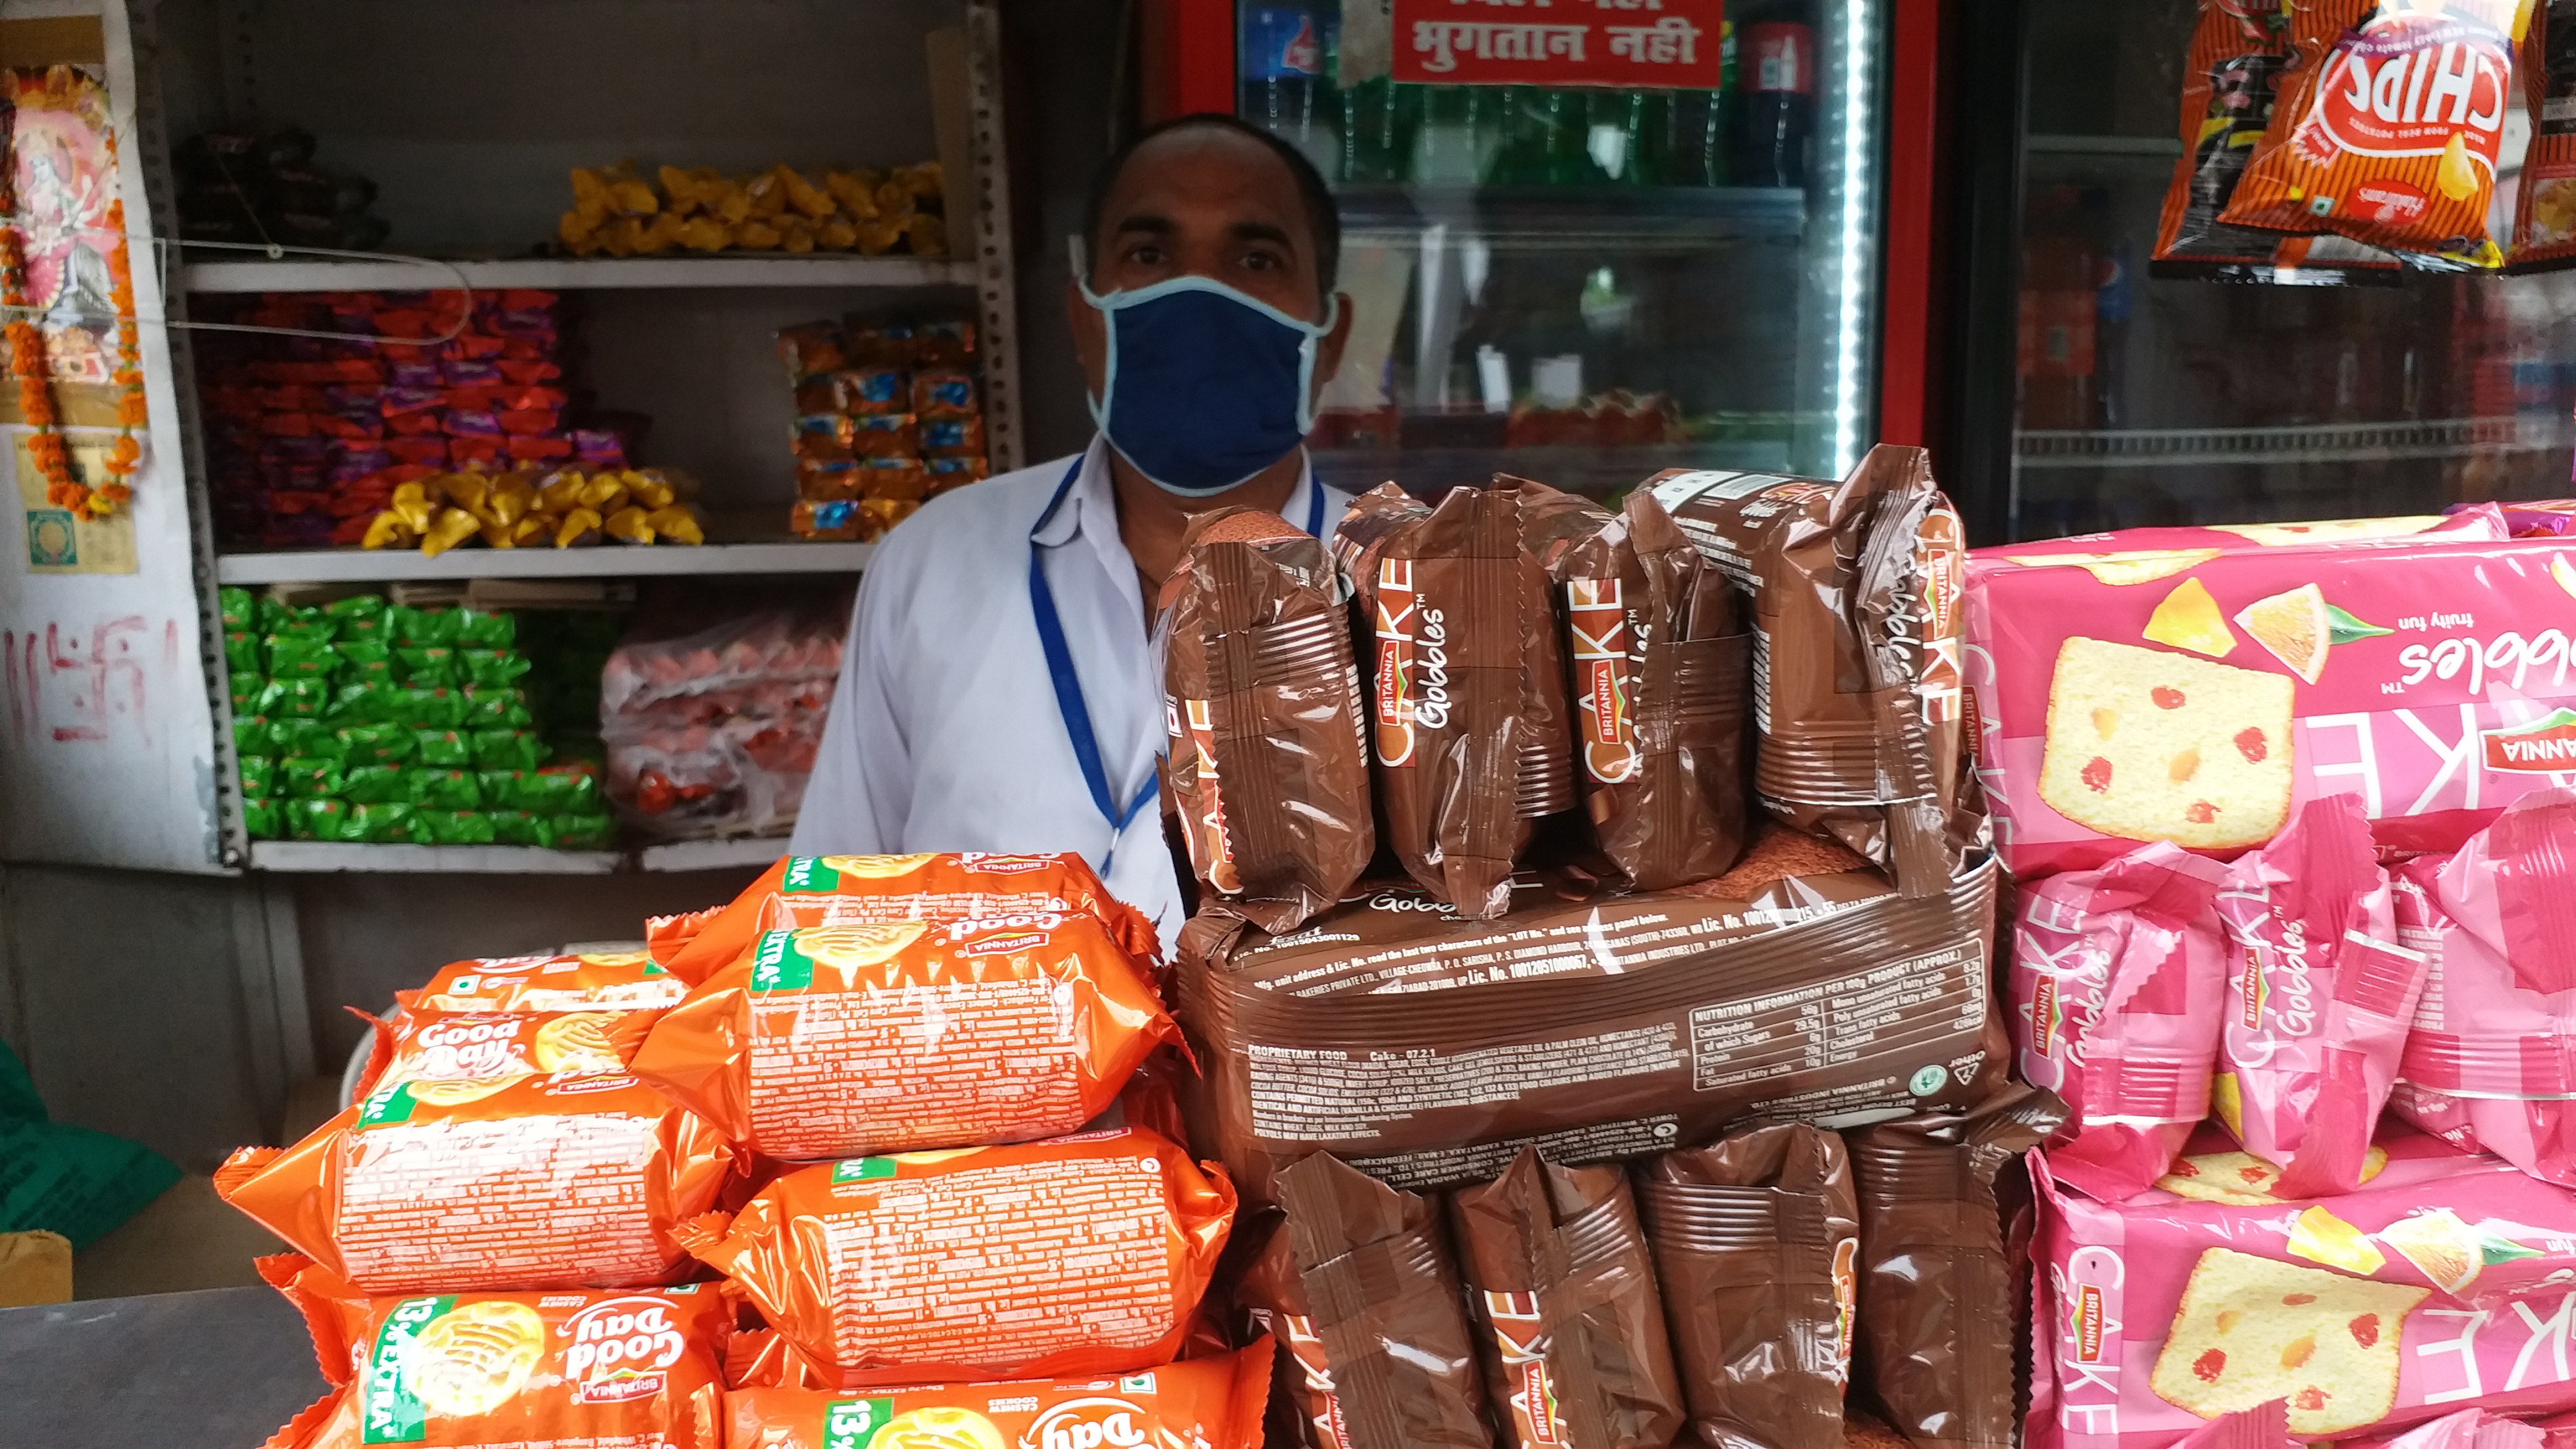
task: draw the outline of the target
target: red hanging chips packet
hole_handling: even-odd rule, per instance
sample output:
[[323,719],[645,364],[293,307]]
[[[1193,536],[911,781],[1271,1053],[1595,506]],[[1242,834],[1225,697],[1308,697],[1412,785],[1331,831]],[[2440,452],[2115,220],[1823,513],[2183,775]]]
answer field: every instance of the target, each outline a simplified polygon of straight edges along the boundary
[[2504,132],[2536,0],[2291,0],[2292,63],[2271,124],[2220,219],[2225,223],[2290,232],[2328,232],[2453,269],[2500,269],[2504,252],[2488,230],[2489,211],[2503,158]]
[[2199,17],[2187,54],[2180,109],[2182,153],[2167,192],[2153,256],[2156,261],[2258,266],[2272,260],[2279,234],[2220,222],[2274,113],[2278,87],[2287,58],[2287,18],[2277,0],[2200,0]]

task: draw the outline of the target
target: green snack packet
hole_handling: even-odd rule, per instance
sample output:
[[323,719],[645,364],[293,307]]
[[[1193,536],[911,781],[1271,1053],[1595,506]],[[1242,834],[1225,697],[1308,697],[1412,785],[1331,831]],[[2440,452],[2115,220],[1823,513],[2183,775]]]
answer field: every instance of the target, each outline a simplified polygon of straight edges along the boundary
[[417,687],[454,688],[462,683],[456,657],[458,651],[446,646],[399,647],[392,651],[396,667],[406,684]]
[[392,802],[412,803],[412,772],[396,765],[370,764],[349,767],[345,772],[341,796],[353,803],[370,805]]
[[286,801],[285,808],[287,830],[292,839],[311,841],[336,841],[344,838],[343,832],[351,806],[343,800],[324,798],[305,798]]
[[251,716],[255,713],[258,697],[265,686],[263,682],[255,677],[234,679],[230,691],[231,706],[237,720]]
[[506,810],[486,810],[484,816],[494,830],[496,842],[501,844],[531,846],[539,844],[538,831],[538,817],[524,811]]
[[427,610],[398,605],[391,609],[388,622],[393,641],[398,646],[415,648],[435,646],[453,647],[456,642],[459,609]]
[[406,802],[356,804],[351,811],[347,828],[350,838],[366,843],[407,843],[416,840],[414,805]]
[[276,760],[266,755],[244,753],[239,756],[239,781],[243,796],[265,798],[275,793],[273,787],[276,776]]
[[477,774],[461,769],[436,769],[420,768],[412,771],[411,798],[422,807],[449,810],[477,810],[487,803]]
[[368,639],[382,641],[389,609],[388,601],[382,595],[362,594],[332,601],[321,606],[322,613],[336,622],[341,640]]
[[515,615],[459,609],[456,613],[456,642],[460,647],[490,650],[509,650],[518,641]]
[[327,717],[337,727],[393,722],[402,694],[398,687],[382,683],[343,683],[336,689]]
[[246,796],[242,806],[245,832],[254,840],[274,840],[281,837],[283,828],[279,804],[271,799]]
[[277,766],[275,778],[290,797],[309,798],[341,795],[345,787],[345,774],[343,764],[336,760],[305,756],[284,758]]
[[344,681],[390,685],[395,682],[391,648],[379,640],[344,640],[336,645],[341,663],[341,677]]
[[271,742],[272,721],[237,705],[232,727],[237,754],[246,755],[266,752]]
[[281,680],[302,678],[328,680],[338,671],[340,661],[336,646],[328,640],[301,639],[285,636],[271,636],[263,643],[268,676]]
[[264,753],[280,757],[303,756],[338,759],[344,750],[330,726],[318,720],[288,718],[273,721],[269,727]]
[[287,639],[328,644],[337,637],[336,622],[312,608],[294,608],[265,619],[261,631],[271,639]]
[[533,722],[524,690],[517,688],[468,685],[463,692],[467,700],[466,725],[477,728],[529,728]]
[[471,685],[496,688],[510,685],[528,674],[534,665],[526,656],[513,650],[466,649],[460,655],[466,681]]
[[327,680],[308,677],[289,679],[272,679],[255,702],[255,711],[275,718],[306,718],[318,720],[332,708],[333,692]]
[[488,845],[496,843],[495,829],[489,818],[479,811],[419,809],[414,816],[416,833],[428,843],[443,845]]
[[484,770],[515,770],[532,771],[545,760],[542,740],[530,732],[507,729],[481,729],[472,732],[472,751],[476,768]]
[[610,848],[613,843],[615,823],[612,817],[604,813],[572,813],[555,817],[555,844],[557,848],[571,850],[597,850]]
[[74,1251],[85,1250],[174,1186],[182,1175],[175,1165],[144,1146],[83,1127],[52,1121],[23,1064],[6,1047],[0,1047],[0,1159],[9,1169],[0,1179],[0,1233],[47,1231],[67,1239]]
[[234,680],[255,679],[263,673],[263,659],[259,637],[245,630],[228,630],[225,635],[224,653],[228,672]]
[[418,760],[422,766],[435,769],[463,769],[473,765],[473,749],[466,735],[454,731],[419,729],[414,732],[418,747]]
[[500,808],[522,810],[549,816],[593,811],[599,807],[596,782],[586,774],[548,770],[540,771],[483,771],[479,776],[485,801]]
[[395,765],[407,763],[418,755],[418,743],[412,731],[402,726],[389,724],[369,724],[341,728],[334,733],[342,747],[344,759],[351,765],[368,764]]
[[240,632],[247,633],[256,627],[258,616],[257,600],[248,589],[235,586],[225,586],[218,590],[219,612],[223,629],[228,633]]
[[430,687],[408,687],[399,691],[395,712],[398,719],[417,728],[455,730],[465,727],[467,701],[460,690]]

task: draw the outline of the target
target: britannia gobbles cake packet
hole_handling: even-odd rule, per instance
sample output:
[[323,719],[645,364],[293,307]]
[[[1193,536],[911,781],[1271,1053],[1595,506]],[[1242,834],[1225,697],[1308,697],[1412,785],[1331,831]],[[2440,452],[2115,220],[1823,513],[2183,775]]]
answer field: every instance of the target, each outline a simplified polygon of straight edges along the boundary
[[1967,780],[1966,702],[1961,687],[1961,610],[1965,552],[1961,520],[1935,484],[1924,450],[1880,444],[1841,483],[1758,474],[1671,471],[1648,481],[1648,490],[1716,567],[1749,596],[1752,629],[1757,792],[1766,810],[1784,823],[1840,840],[1892,873],[1908,898],[1941,894],[1985,832]]
[[1129,1129],[1016,1145],[850,1159],[798,1167],[770,1182],[737,1214],[709,1213],[680,1227],[680,1244],[734,1281],[811,1368],[839,1388],[1136,1372],[1169,1361],[1178,1350],[1234,1219],[1235,1195],[1221,1172],[1202,1172],[1181,1147],[1153,1132]]
[[680,1224],[711,1207],[736,1169],[736,1151],[707,1123],[627,1074],[561,1074],[539,1077],[404,1082],[383,1086],[288,1149],[240,1148],[216,1172],[213,1185],[224,1199],[314,1261],[370,1294],[428,1294],[666,1283],[687,1275],[692,1266],[676,1235]]
[[1746,842],[1745,795],[1753,637],[1738,627],[1733,588],[1672,520],[1651,491],[1640,489],[1548,560],[1566,609],[1576,726],[1577,774],[1597,846],[1610,865],[1637,889],[1669,889],[1711,879],[1734,865]]
[[2041,1207],[2035,1250],[2038,1366],[2027,1438],[2036,1449],[2158,1449],[2222,1416],[2285,1398],[2290,1433],[2303,1442],[2392,1433],[2473,1406],[2497,1413],[2538,1414],[2576,1408],[2576,1365],[2563,1353],[2576,1273],[2576,1194],[2401,1129],[2386,1135],[2387,1169],[2358,1190],[2325,1199],[2227,1203],[2186,1200],[2161,1191],[2103,1204],[2055,1179],[2045,1153],[2028,1156]]
[[1276,930],[1290,930],[1331,905],[1366,868],[1376,846],[1359,690],[1340,578],[1325,545],[1279,517],[1250,509],[1218,509],[1191,519],[1179,564],[1161,590],[1159,633],[1166,643],[1165,702],[1170,743],[1163,782],[1209,905]]
[[2442,514],[2291,522],[2142,527],[2016,543],[2007,547],[1979,551],[1979,557],[1999,555],[2024,565],[2080,567],[2113,584],[2130,574],[2159,578],[2180,571],[2171,566],[2188,556],[2187,566],[2222,553],[2286,548],[2357,547],[2412,541],[2474,542],[2503,540],[2513,536],[2506,507],[2492,503],[2463,504]]
[[653,1289],[452,1293],[370,1297],[301,1254],[258,1259],[258,1269],[305,1317],[330,1394],[269,1440],[265,1449],[355,1449],[368,1444],[413,1444],[448,1449],[514,1449],[526,1444],[566,1442],[685,1446],[715,1444],[724,1394],[720,1369],[735,1312],[713,1283]]
[[1571,1168],[1551,1164],[1527,1148],[1497,1180],[1452,1194],[1450,1212],[1489,1394],[1498,1415],[1511,1419],[1503,1443],[1521,1449],[1577,1444],[1613,1449],[1667,1449],[1684,1424],[1683,1385],[1676,1375],[1655,1266],[1626,1173],[1618,1164]]
[[911,921],[938,923],[1048,912],[1086,912],[1099,918],[1130,955],[1141,961],[1159,960],[1159,935],[1145,916],[1112,895],[1078,854],[1023,855],[967,852],[946,854],[853,855],[781,858],[730,903],[689,928],[689,918],[677,918],[653,946],[653,960],[691,987],[748,954],[765,932],[803,927],[883,924]]
[[2400,944],[2391,889],[2358,796],[2337,794],[2312,799],[2277,840],[2231,865],[2215,906],[2231,942],[2219,1070],[2212,1087],[2218,1118],[2250,1153],[2282,1168],[2282,1195],[2296,1198],[2351,1190],[2358,1183],[2427,977],[2427,957]]
[[811,927],[765,933],[748,957],[718,971],[675,1009],[618,1025],[617,1040],[635,1074],[703,1116],[735,1142],[779,1160],[811,1160],[1028,1140],[1076,1132],[1111,1103],[1148,1052],[1181,1036],[1149,984],[1100,918],[1074,910],[930,925],[922,922]]
[[2196,548],[2026,557],[2016,548],[1981,550],[1970,559],[1969,673],[1987,740],[1977,757],[2004,858],[2023,879],[2101,865],[2143,840],[2165,840],[2224,859],[2273,839],[2305,800],[2338,791],[2360,798],[2380,846],[2403,851],[2453,851],[2521,793],[2547,788],[2576,761],[2576,728],[2557,712],[2576,705],[2576,657],[2564,633],[2527,622],[2564,617],[2576,601],[2576,543],[2557,539],[2459,541],[2435,536],[2228,551]]
[[1766,1449],[1835,1449],[1844,1437],[1844,1400],[1854,1343],[1859,1236],[1854,1186],[1844,1142],[1832,1132],[1798,1123],[1768,1125],[1733,1134],[1711,1147],[1670,1152],[1637,1165],[1637,1193],[1663,1289],[1692,1429],[1705,1446],[1758,1445]]
[[1281,1230],[1305,1313],[1293,1314],[1275,1286],[1266,1290],[1274,1316],[1300,1318],[1314,1345],[1304,1348],[1296,1325],[1284,1345],[1312,1367],[1319,1359],[1329,1390],[1298,1396],[1312,1416],[1317,1443],[1349,1449],[1488,1449],[1494,1439],[1461,1283],[1442,1228],[1438,1201],[1386,1186],[1326,1154],[1315,1154],[1282,1172],[1278,1187],[1289,1217]]
[[2459,1147],[2491,1152],[2542,1180],[2576,1187],[2576,791],[2563,788],[2525,796],[2448,861],[2426,858],[2403,869],[2399,883],[2401,924],[2427,952],[2431,975],[2405,1041],[2394,1105],[2408,1119]]
[[1489,919],[1508,909],[1514,863],[1532,830],[1518,803],[1528,726],[1522,617],[1526,587],[1517,493],[1498,489],[1456,488],[1430,508],[1388,483],[1356,499],[1333,541],[1336,560],[1351,588],[1371,656],[1369,730],[1387,844],[1414,880],[1470,919]]
[[1184,932],[1178,976],[1180,1014],[1204,1073],[1190,1093],[1194,1123],[1252,1201],[1269,1201],[1272,1173],[1314,1151],[1328,1151],[1393,1184],[1415,1190],[1490,1179],[1527,1145],[1573,1166],[1647,1154],[1714,1135],[1747,1116],[1814,1117],[1846,1112],[1968,1108],[2002,1078],[2010,1047],[1989,987],[1997,867],[1989,860],[1968,870],[1940,897],[1904,899],[1874,870],[1837,867],[1768,881],[1742,900],[1683,893],[1606,894],[1590,900],[1536,899],[1496,922],[1463,921],[1419,889],[1382,887],[1286,938],[1202,919]]
[[848,1392],[808,1388],[741,1387],[725,1395],[723,1439],[702,1449],[991,1449],[1020,1444],[1045,1449],[1142,1449],[1147,1446],[1188,1446],[1192,1449],[1261,1449],[1263,1412],[1271,1379],[1271,1346],[1266,1342],[1220,1357],[1172,1363],[1133,1374],[1100,1379],[1002,1382]]
[[2048,1093],[2015,1085],[2004,1088],[1964,1115],[1919,1117],[1845,1132],[1856,1182],[1860,1240],[1857,1379],[1914,1449],[2015,1449],[2015,1345],[2010,1332],[2027,1234],[2010,1234],[1999,1174],[2063,1123],[2065,1105]]
[[2216,1065],[2229,966],[2224,936],[2213,906],[2228,867],[2160,842],[2140,847],[2098,870],[2070,872],[2023,884],[2018,894],[2010,967],[2010,1017],[2023,1079],[2065,1100],[2073,1137],[2053,1157],[2059,1174],[2106,1199],[2141,1191],[2168,1170],[2184,1143],[2209,1114],[2211,1076]]
[[2220,218],[2224,223],[2294,232],[2329,232],[2408,255],[2420,263],[2492,271],[2504,263],[2503,249],[2487,228],[2499,171],[2522,158],[2503,156],[2506,115],[2518,98],[2517,65],[2523,63],[2534,0],[2290,0],[2290,42],[2294,54],[2271,122]]

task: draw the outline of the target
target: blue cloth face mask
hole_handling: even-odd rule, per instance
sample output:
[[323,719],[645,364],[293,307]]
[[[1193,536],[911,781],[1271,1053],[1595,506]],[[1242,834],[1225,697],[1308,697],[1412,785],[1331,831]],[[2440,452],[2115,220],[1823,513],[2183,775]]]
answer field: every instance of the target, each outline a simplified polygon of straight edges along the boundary
[[1336,325],[1338,297],[1320,325],[1298,319],[1208,277],[1190,275],[1101,297],[1083,285],[1083,297],[1103,315],[1108,340],[1105,395],[1090,399],[1093,418],[1112,446],[1154,484],[1175,495],[1201,496],[1222,492],[1252,479],[1300,444],[1313,427],[1313,386],[1319,343]]

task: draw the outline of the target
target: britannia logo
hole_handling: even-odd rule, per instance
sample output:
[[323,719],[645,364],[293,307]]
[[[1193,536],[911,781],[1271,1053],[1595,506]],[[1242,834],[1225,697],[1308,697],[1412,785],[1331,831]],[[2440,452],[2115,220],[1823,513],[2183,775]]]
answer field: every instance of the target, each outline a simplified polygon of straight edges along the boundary
[[2576,772],[2576,710],[2562,708],[2539,720],[2521,726],[2481,733],[2487,770],[2510,773],[2553,773]]

